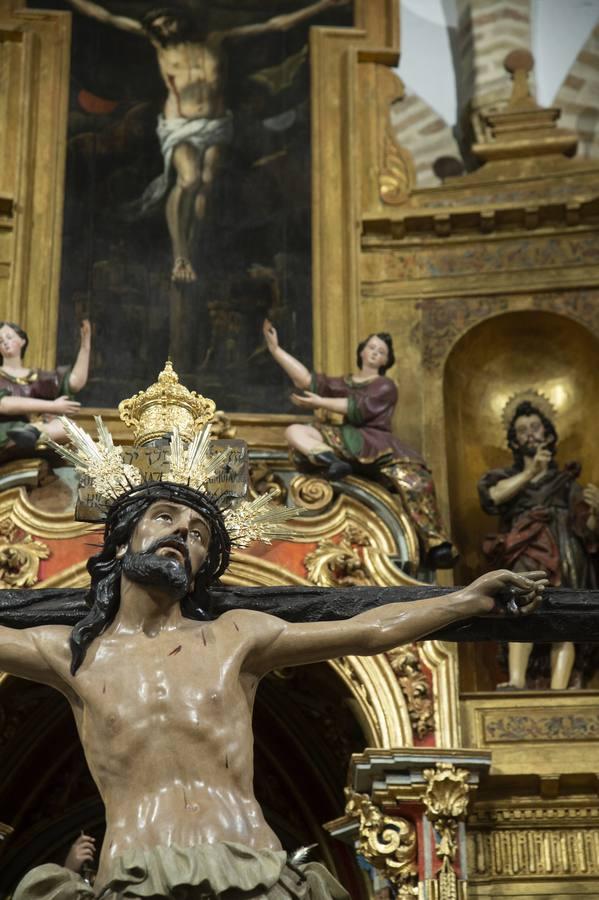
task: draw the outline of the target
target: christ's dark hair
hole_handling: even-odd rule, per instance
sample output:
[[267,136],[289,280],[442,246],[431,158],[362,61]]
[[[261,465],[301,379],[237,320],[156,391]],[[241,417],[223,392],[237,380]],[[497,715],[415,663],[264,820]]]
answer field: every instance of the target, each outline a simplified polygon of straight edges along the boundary
[[[201,42],[206,39],[208,32],[207,16],[199,12],[192,12],[189,8],[174,6],[167,6],[151,9],[142,17],[141,24],[144,30],[149,37],[165,47],[174,44],[197,41]],[[170,35],[165,35],[156,25],[156,21],[162,18],[172,20],[176,25],[175,31]]]
[[88,646],[114,619],[120,604],[120,580],[122,564],[116,554],[119,547],[127,544],[137,524],[149,506],[159,500],[164,499],[187,506],[200,514],[210,527],[210,541],[207,555],[201,570],[196,577],[193,592],[181,600],[182,614],[190,618],[203,619],[209,616],[208,587],[216,582],[226,569],[230,558],[231,542],[225,527],[223,517],[214,497],[186,486],[167,482],[152,482],[133,489],[113,504],[108,513],[103,547],[99,553],[89,559],[87,567],[91,577],[91,586],[86,599],[90,610],[73,628],[70,641],[72,654],[71,670],[74,675],[84,659]]
[[547,448],[553,456],[556,451],[558,436],[556,429],[553,423],[539,408],[529,401],[524,401],[517,406],[508,427],[507,436],[507,443],[514,457],[515,464],[521,469],[524,463],[523,452],[517,440],[515,424],[517,419],[523,416],[528,416],[537,415],[540,419],[544,427],[547,444]]
[[20,326],[15,323],[8,321],[0,321],[0,328],[7,326],[13,329],[17,333],[19,337],[25,341],[24,345],[21,351],[21,357],[23,357],[27,348],[29,341],[28,335]]
[[388,361],[384,366],[380,366],[378,371],[380,375],[384,375],[388,369],[392,367],[395,362],[395,358],[392,338],[390,334],[386,332],[381,332],[379,333],[372,333],[364,340],[359,343],[357,349],[357,365],[360,370],[362,366],[361,354],[367,343],[373,336],[378,338],[386,344],[388,349]]

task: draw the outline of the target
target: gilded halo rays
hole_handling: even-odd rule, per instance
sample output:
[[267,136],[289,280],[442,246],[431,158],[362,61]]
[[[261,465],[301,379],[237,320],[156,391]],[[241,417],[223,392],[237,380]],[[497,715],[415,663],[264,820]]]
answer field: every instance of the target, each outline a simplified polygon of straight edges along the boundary
[[[197,491],[212,494],[220,509],[232,544],[239,548],[247,547],[253,540],[269,543],[273,539],[292,539],[293,532],[286,522],[303,511],[299,509],[273,504],[274,493],[265,494],[252,500],[240,499],[239,492],[223,489],[222,485],[239,476],[235,458],[239,453],[240,441],[231,442],[220,450],[211,439],[211,426],[207,419],[212,417],[214,404],[179,384],[178,377],[168,362],[154,385],[119,405],[121,417],[129,427],[140,408],[143,415],[137,415],[133,454],[130,447],[116,446],[111,434],[100,417],[95,415],[97,440],[70,419],[60,417],[71,445],[64,446],[48,440],[50,445],[82,475],[95,499],[95,506],[105,512],[117,500],[134,488],[154,480],[185,485]],[[165,463],[159,472],[147,464],[147,457],[160,453]],[[215,483],[221,484],[220,493],[211,489]]]

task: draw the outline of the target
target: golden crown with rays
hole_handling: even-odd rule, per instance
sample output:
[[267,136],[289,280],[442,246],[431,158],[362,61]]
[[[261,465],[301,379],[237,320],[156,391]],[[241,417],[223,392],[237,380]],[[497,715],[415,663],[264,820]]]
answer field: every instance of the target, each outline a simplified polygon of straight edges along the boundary
[[248,481],[248,455],[246,442],[237,439],[217,440],[211,438],[211,420],[215,413],[215,402],[181,385],[172,363],[168,361],[154,384],[119,404],[120,418],[133,433],[133,446],[117,446],[101,418],[96,415],[97,440],[67,417],[60,417],[71,446],[48,441],[55,451],[74,466],[81,475],[77,518],[89,521],[98,521],[104,518],[111,505],[131,490],[146,483],[161,481],[187,486],[197,491],[209,493],[218,503],[232,543],[241,549],[255,540],[270,543],[271,539],[292,539],[294,533],[286,524],[289,519],[301,513],[300,509],[272,504],[274,494],[265,494],[253,500],[246,500]]
[[521,403],[528,402],[537,408],[544,416],[553,421],[556,415],[556,410],[549,398],[540,392],[534,389],[528,389],[516,393],[509,398],[503,407],[502,416],[502,421],[505,428],[508,429],[518,407]]

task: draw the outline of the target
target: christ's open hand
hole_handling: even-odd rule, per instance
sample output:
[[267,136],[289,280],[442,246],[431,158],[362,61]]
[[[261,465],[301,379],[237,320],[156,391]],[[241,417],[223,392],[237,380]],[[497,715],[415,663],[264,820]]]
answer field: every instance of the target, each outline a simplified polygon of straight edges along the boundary
[[478,615],[490,612],[517,615],[530,613],[539,606],[545,587],[550,583],[544,571],[532,571],[525,574],[515,573],[508,570],[498,570],[486,574],[477,579],[464,589],[464,593],[473,603],[473,614]]

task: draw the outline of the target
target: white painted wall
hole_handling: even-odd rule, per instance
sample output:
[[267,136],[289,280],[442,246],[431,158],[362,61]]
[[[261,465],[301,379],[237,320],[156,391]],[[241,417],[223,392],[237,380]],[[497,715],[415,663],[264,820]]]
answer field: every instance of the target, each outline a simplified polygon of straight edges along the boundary
[[[451,127],[456,123],[457,115],[455,80],[450,49],[449,30],[457,26],[456,0],[401,0],[401,57],[398,72],[409,93],[419,94]],[[532,50],[536,61],[535,74],[538,102],[542,105],[550,105],[569,69],[599,18],[599,0],[531,0]]]

